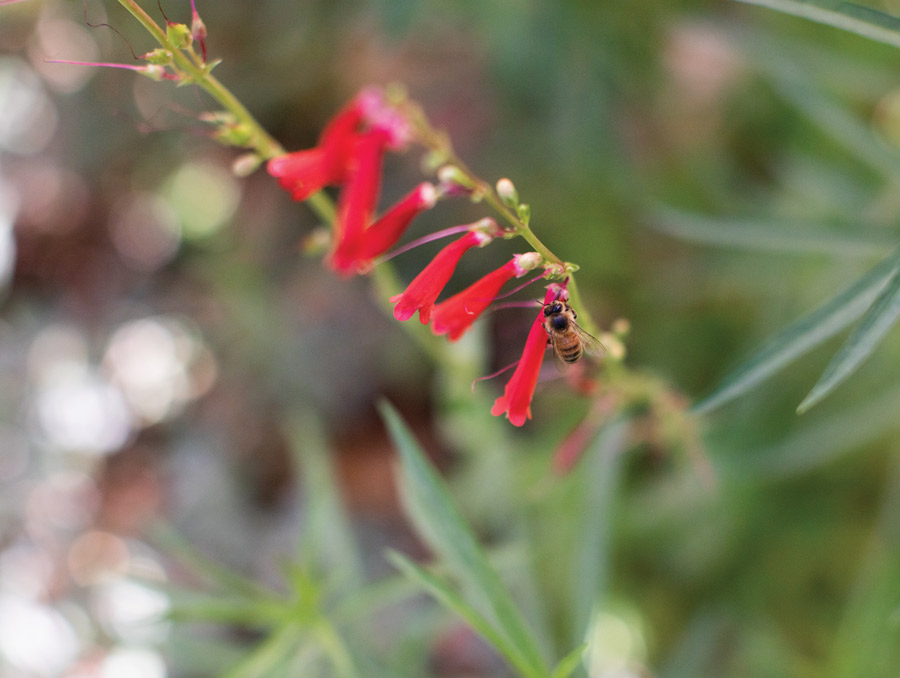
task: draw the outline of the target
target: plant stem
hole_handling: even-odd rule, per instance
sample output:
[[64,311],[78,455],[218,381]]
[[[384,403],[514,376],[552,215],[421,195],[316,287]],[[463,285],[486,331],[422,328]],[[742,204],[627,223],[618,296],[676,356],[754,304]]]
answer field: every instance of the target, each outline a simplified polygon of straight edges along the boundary
[[[269,135],[240,101],[216,78],[210,72],[210,64],[198,64],[170,42],[165,31],[133,0],[118,0],[123,7],[134,16],[162,47],[171,53],[175,66],[189,76],[190,80],[206,91],[226,110],[233,116],[236,123],[246,130],[249,138],[247,146],[255,150],[264,160],[284,153],[283,149],[277,141]],[[319,203],[317,213],[324,206]]]

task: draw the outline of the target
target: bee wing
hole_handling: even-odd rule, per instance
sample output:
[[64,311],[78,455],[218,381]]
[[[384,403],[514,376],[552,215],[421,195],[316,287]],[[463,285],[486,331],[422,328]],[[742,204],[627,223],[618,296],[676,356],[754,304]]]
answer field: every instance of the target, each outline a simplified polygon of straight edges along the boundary
[[598,360],[603,358],[606,353],[606,348],[598,339],[584,330],[575,323],[574,328],[582,342],[583,352]]

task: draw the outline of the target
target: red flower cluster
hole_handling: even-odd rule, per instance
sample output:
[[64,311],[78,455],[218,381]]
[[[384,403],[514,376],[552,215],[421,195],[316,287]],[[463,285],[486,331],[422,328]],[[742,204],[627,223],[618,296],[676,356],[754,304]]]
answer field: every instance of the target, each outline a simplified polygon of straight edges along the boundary
[[327,186],[341,186],[333,246],[326,263],[334,270],[344,275],[365,271],[375,258],[387,251],[402,235],[416,214],[435,206],[438,193],[431,183],[423,183],[378,219],[373,221],[379,195],[383,156],[389,150],[402,150],[409,142],[410,130],[406,119],[386,103],[379,89],[367,89],[362,92],[326,126],[316,147],[276,157],[268,162],[268,171],[295,200],[304,200]]
[[[367,271],[375,260],[395,245],[418,214],[434,206],[438,198],[461,193],[459,186],[438,189],[430,183],[422,183],[376,220],[375,215],[379,194],[383,158],[387,151],[403,149],[412,138],[412,129],[400,110],[391,106],[378,89],[366,89],[335,116],[322,132],[317,147],[276,157],[269,161],[268,171],[295,200],[304,200],[327,186],[340,186],[332,246],[326,261],[328,266],[344,276]],[[515,254],[507,263],[446,300],[436,303],[462,256],[470,249],[484,246],[504,232],[492,219],[485,219],[449,230],[465,234],[441,250],[401,293],[391,298],[395,317],[403,322],[418,312],[422,324],[431,323],[432,331],[457,341],[494,300],[505,283],[541,266],[544,262],[538,253]],[[523,355],[502,396],[498,398],[492,410],[493,415],[507,414],[510,422],[519,427],[531,416],[530,404],[548,340],[539,314],[530,331]],[[564,286],[550,285],[546,301],[561,297],[565,292]]]

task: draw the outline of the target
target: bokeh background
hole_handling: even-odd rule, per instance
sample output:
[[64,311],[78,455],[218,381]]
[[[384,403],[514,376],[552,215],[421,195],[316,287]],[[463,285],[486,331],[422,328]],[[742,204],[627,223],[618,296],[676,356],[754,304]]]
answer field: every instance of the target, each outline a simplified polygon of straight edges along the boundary
[[[639,414],[606,431],[596,461],[559,478],[551,472],[554,450],[591,407],[557,381],[540,386],[532,420],[520,431],[486,413],[501,384],[488,381],[469,394],[471,379],[516,359],[530,320],[514,311],[494,313],[454,349],[454,363],[436,364],[390,316],[369,279],[338,280],[300,248],[318,224],[312,212],[288,198],[263,171],[241,179],[229,171],[237,153],[214,142],[200,116],[212,103],[194,88],[152,82],[131,72],[48,63],[49,58],[129,63],[155,45],[115,2],[28,0],[0,8],[0,671],[3,678],[333,675],[327,663],[305,673],[246,660],[269,636],[264,622],[186,603],[234,578],[284,592],[286,563],[296,562],[313,468],[328,460],[342,513],[353,539],[369,583],[397,577],[383,556],[386,546],[424,557],[397,498],[391,448],[374,406],[382,396],[394,403],[453,482],[454,493],[487,542],[503,545],[526,533],[539,592],[520,596],[556,639],[585,637],[562,593],[569,563],[584,543],[599,544],[591,576],[600,598],[591,676],[895,676],[900,674],[900,389],[896,384],[900,344],[890,335],[865,367],[822,404],[800,418],[794,411],[840,344],[833,341],[697,423],[716,480],[710,484],[675,440],[641,433]],[[600,324],[629,319],[628,364],[690,400],[699,399],[767,337],[839,291],[892,250],[900,214],[900,53],[892,48],[758,7],[709,1],[507,2],[434,1],[209,3],[198,1],[217,75],[287,149],[309,147],[330,115],[366,84],[402,83],[480,177],[509,176],[532,209],[532,227],[556,253],[578,263],[581,292]],[[368,675],[505,676],[510,669],[457,620],[407,590],[354,634],[376,659]],[[390,158],[383,183],[386,203],[422,178],[418,153]],[[417,222],[419,233],[484,216],[477,206],[443,205]],[[465,260],[454,283],[461,285],[506,260],[500,245]],[[395,260],[398,278],[408,281],[435,251],[424,248]],[[168,0],[148,13],[189,22],[189,3]],[[764,234],[798,227],[807,235],[791,248]],[[585,496],[590,516],[566,501]],[[889,12],[897,3],[868,3]]]

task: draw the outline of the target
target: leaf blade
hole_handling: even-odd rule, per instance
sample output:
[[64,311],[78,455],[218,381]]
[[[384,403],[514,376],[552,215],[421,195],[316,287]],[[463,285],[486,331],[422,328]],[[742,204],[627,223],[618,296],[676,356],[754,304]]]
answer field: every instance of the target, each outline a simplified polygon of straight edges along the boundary
[[668,207],[659,207],[651,213],[648,225],[653,229],[675,238],[706,245],[728,247],[736,249],[796,254],[826,254],[842,256],[871,256],[884,252],[890,242],[879,234],[853,235],[826,228],[819,228],[806,224],[792,224],[746,219],[719,218],[686,212]]
[[746,3],[765,7],[834,27],[880,42],[900,48],[900,19],[875,9],[837,0],[738,0]]
[[529,672],[522,675],[544,676],[550,673],[545,660],[519,609],[514,604],[497,571],[493,569],[471,530],[456,507],[449,492],[396,410],[385,401],[378,407],[401,459],[401,491],[407,513],[425,541],[442,558],[448,569],[463,585],[464,594],[471,596],[467,602],[484,615],[493,626],[506,637],[522,658],[518,665],[529,666]]
[[878,297],[865,314],[850,336],[833,358],[819,380],[797,408],[798,414],[807,411],[831,392],[855,371],[869,356],[900,317],[900,259],[895,264],[893,274]]
[[507,638],[494,627],[489,620],[471,605],[445,581],[396,551],[389,551],[388,558],[400,572],[410,580],[418,584],[440,603],[457,614],[474,630],[497,649],[504,657],[524,675],[528,674],[528,667],[521,664],[523,657]]
[[759,351],[724,378],[715,389],[692,408],[694,413],[705,413],[745,393],[792,361],[809,351],[856,321],[871,305],[893,274],[896,259],[900,254],[900,249],[871,269],[850,286],[830,299],[815,310],[789,325],[769,340]]

